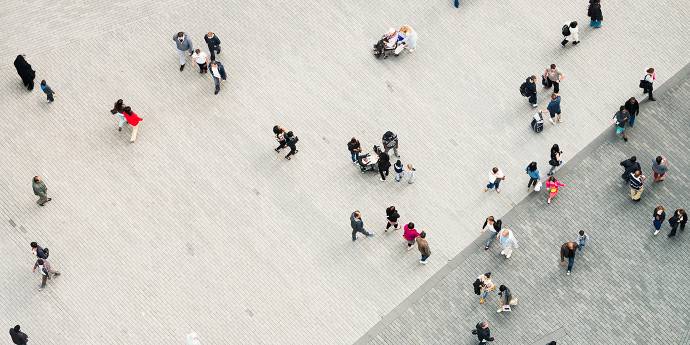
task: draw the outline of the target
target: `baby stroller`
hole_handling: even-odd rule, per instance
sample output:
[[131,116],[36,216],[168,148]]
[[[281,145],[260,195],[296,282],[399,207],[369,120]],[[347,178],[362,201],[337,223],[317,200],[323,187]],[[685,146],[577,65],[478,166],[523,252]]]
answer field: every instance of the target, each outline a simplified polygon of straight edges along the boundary
[[397,42],[393,46],[389,45],[389,39],[394,39],[397,41],[397,35],[391,38],[390,38],[385,35],[373,46],[373,53],[376,58],[379,59],[383,57],[385,59],[392,53],[396,50],[397,46]]
[[531,127],[534,131],[534,132],[538,133],[542,132],[544,124],[544,121],[542,115],[542,111],[540,111],[533,116],[533,120],[531,122]]
[[358,162],[361,172],[364,173],[368,171],[378,172],[378,154],[376,154],[379,150],[378,146],[374,146],[374,154],[368,153],[361,153],[358,158]]

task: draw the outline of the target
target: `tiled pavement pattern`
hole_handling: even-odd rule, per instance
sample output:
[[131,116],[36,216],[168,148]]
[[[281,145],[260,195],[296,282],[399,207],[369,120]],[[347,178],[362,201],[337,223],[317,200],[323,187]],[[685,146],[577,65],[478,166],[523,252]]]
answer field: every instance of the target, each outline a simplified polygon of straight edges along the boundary
[[[658,203],[666,207],[668,215],[677,208],[690,208],[690,164],[687,158],[690,146],[686,133],[690,125],[690,75],[680,84],[657,98],[658,103],[644,103],[628,144],[614,137],[613,130],[602,135],[579,161],[556,174],[566,185],[550,206],[545,203],[546,193],[534,193],[505,215],[503,224],[514,230],[521,245],[508,260],[503,259],[497,246],[486,252],[478,240],[450,263],[451,270],[442,270],[396,309],[394,313],[359,340],[358,344],[475,344],[477,339],[468,332],[481,319],[489,320],[496,339],[495,344],[544,344],[555,339],[559,344],[689,344],[690,315],[683,292],[690,283],[687,254],[690,249],[690,229],[671,239],[666,236],[670,228],[666,221],[661,233],[654,238],[650,215]],[[498,314],[495,295],[484,305],[478,304],[478,298],[473,294],[472,283],[480,273],[491,271],[494,283],[508,285],[520,302],[511,313]],[[640,203],[632,203],[620,177],[622,170],[618,162],[635,154],[649,178]],[[558,264],[560,244],[575,239],[578,230],[584,230],[592,237],[583,254],[577,257],[571,276],[566,276],[565,267]],[[666,182],[651,183],[651,160],[660,153],[668,157],[671,169]]]
[[[688,47],[686,0],[639,2],[605,3],[605,28],[595,31],[583,28],[581,45],[564,49],[558,47],[560,23],[573,18],[585,21],[586,1],[558,3],[556,10],[548,1],[465,1],[459,11],[446,2],[407,0],[325,2],[317,4],[295,0],[194,3],[179,0],[155,2],[103,0],[61,2],[40,0],[31,3],[0,0],[3,38],[0,42],[0,134],[0,182],[5,196],[0,202],[0,272],[0,325],[22,324],[36,344],[68,344],[177,343],[192,329],[207,343],[270,344],[351,344],[476,238],[476,224],[488,213],[502,215],[526,196],[522,183],[524,163],[534,159],[545,165],[549,145],[558,141],[570,158],[606,128],[610,114],[623,99],[638,92],[637,81],[647,66],[657,67],[660,85],[683,66]],[[349,164],[345,144],[354,134],[369,148],[390,128],[400,134],[402,159],[418,166],[418,181],[412,186],[381,183],[372,175],[362,176]],[[568,76],[562,87],[565,123],[536,136],[527,128],[532,111],[517,91],[521,81],[555,61]],[[350,243],[348,216],[356,208],[363,210],[367,226],[380,232],[385,206],[396,203],[405,221],[414,221],[429,232],[435,258],[427,267],[418,267],[412,253],[402,252],[399,234]],[[198,47],[205,32],[213,29],[224,42],[221,56],[230,77],[216,97],[210,79],[197,75],[191,63],[183,73],[178,72],[171,37],[178,30],[189,31]],[[370,44],[390,26],[409,23],[419,32],[419,49],[411,56],[377,62],[369,53]],[[65,274],[40,293],[34,289],[39,279],[30,274],[29,242],[36,239],[53,249],[52,260]],[[11,64],[17,53],[26,53],[40,80],[45,77],[56,92],[56,103],[47,106],[40,92],[24,92]],[[107,110],[121,97],[144,118],[138,142],[130,146]],[[276,122],[296,131],[300,138],[300,154],[290,163],[273,154],[271,128]],[[500,165],[509,176],[500,195],[480,193],[490,166]],[[34,174],[44,174],[53,202],[43,209],[35,206],[29,183]]]

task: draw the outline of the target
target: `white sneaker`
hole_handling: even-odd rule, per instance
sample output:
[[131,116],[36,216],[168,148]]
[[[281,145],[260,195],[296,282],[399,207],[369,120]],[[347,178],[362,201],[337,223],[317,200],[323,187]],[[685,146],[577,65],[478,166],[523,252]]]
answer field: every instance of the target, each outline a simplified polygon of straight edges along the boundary
[[380,178],[380,181],[383,181],[381,182],[386,181],[384,179]]
[[658,235],[658,234],[660,231],[661,230],[656,230],[653,234],[654,236]]
[[532,104],[532,105],[533,108],[537,108],[538,105],[536,104]]
[[507,259],[511,257],[512,253],[507,255],[506,254],[506,259]]
[[566,275],[567,273],[568,277],[571,273],[571,271],[567,271]]
[[555,125],[555,121],[554,123],[553,119],[550,118],[549,120],[552,125]]
[[504,310],[501,308],[497,310],[497,313],[500,313]]
[[412,250],[413,246],[408,246],[407,248],[407,252],[408,251]]
[[428,262],[420,260],[420,264],[425,264]]
[[501,255],[505,255],[505,251],[504,250],[500,252]]

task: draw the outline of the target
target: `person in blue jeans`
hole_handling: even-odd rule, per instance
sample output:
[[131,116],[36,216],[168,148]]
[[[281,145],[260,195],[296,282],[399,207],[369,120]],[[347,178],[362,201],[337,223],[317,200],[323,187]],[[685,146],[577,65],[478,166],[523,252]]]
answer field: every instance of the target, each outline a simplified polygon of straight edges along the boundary
[[495,220],[493,216],[489,216],[485,221],[482,227],[481,232],[488,232],[487,238],[485,242],[485,250],[488,250],[493,242],[496,238],[498,234],[502,227],[502,220]]
[[525,170],[528,175],[531,179],[528,181],[528,185],[527,187],[529,192],[530,187],[536,187],[537,184],[540,178],[540,173],[538,170],[537,166],[537,162],[532,161],[528,166],[527,166]]
[[576,242],[578,247],[578,251],[582,251],[586,245],[586,243],[589,239],[589,235],[586,234],[584,230],[580,230],[577,237]]
[[574,265],[575,257],[577,250],[578,245],[575,241],[570,241],[563,244],[561,248],[561,263],[563,263],[565,258],[568,257],[567,275],[571,275],[570,274]]
[[353,137],[348,143],[347,146],[348,149],[351,154],[351,159],[353,163],[354,164],[358,164],[359,154],[361,151],[361,147],[360,143],[357,139]]

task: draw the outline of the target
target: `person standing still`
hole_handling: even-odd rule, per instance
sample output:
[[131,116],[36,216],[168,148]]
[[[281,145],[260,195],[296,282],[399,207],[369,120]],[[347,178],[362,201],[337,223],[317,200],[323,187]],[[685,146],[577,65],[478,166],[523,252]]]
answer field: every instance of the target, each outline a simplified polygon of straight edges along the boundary
[[378,168],[380,175],[380,181],[385,181],[387,175],[388,177],[389,174],[389,170],[391,166],[390,161],[389,155],[385,152],[379,151],[378,154],[378,160],[377,162]]
[[628,125],[632,128],[634,125],[636,117],[639,113],[639,104],[635,97],[631,97],[624,105],[625,109],[628,111],[629,115]]
[[118,131],[121,131],[123,126],[126,122],[126,120],[123,114],[125,106],[122,99],[118,99],[114,105],[113,109],[110,110],[111,114],[116,115],[118,119]]
[[644,189],[643,185],[645,180],[646,180],[646,176],[642,175],[641,171],[637,169],[631,176],[629,181],[630,189],[630,196],[633,201],[638,202],[641,200],[641,196]]
[[403,238],[407,241],[407,249],[408,251],[412,249],[412,247],[415,243],[416,238],[420,235],[418,231],[414,228],[415,224],[412,222],[409,223],[404,225],[403,230],[404,230],[403,234]]
[[408,179],[408,184],[410,184],[414,183],[414,178],[416,170],[413,166],[412,164],[408,163],[406,166],[406,170],[404,174],[404,175],[408,176],[407,181]]
[[486,186],[484,190],[484,192],[486,192],[491,189],[495,189],[497,193],[501,193],[499,188],[501,181],[505,180],[506,178],[505,176],[499,168],[495,167],[493,167],[489,176],[488,184]]
[[673,216],[668,220],[671,227],[671,231],[668,235],[669,238],[675,236],[676,232],[679,227],[681,232],[684,231],[688,218],[687,214],[684,209],[678,209],[674,211]]
[[527,190],[529,191],[531,186],[532,187],[536,187],[537,183],[539,183],[540,177],[540,173],[537,168],[537,162],[532,161],[528,166],[527,166],[525,170],[528,175],[530,179],[528,182]]
[[476,325],[474,330],[472,330],[472,334],[477,335],[478,339],[480,343],[491,342],[495,340],[495,338],[491,336],[489,325],[488,321],[483,321],[481,322],[480,322]]
[[402,162],[399,160],[397,160],[393,166],[395,174],[395,180],[396,182],[400,182],[402,179],[404,175],[404,170]]
[[653,84],[656,79],[655,68],[648,68],[643,78],[640,82],[639,87],[643,89],[643,94],[649,94],[649,101],[657,101],[653,96]]
[[363,233],[366,237],[370,237],[374,236],[374,232],[368,232],[364,227],[363,222],[360,211],[356,210],[351,214],[350,218],[352,230],[352,241],[356,241],[357,237],[356,236],[357,233]]
[[574,265],[575,257],[577,249],[577,242],[570,241],[563,244],[560,251],[561,256],[560,260],[562,264],[564,262],[564,258],[568,257],[567,275],[571,275],[570,274]]
[[664,207],[660,205],[654,209],[653,216],[653,225],[655,230],[653,234],[655,237],[659,233],[666,216]]
[[288,131],[285,136],[286,144],[290,149],[288,153],[285,157],[285,159],[290,160],[292,155],[294,155],[300,151],[296,149],[296,144],[299,140],[299,139],[292,131]]
[[20,330],[21,329],[20,325],[16,325],[8,331],[14,344],[17,345],[27,345],[28,341],[28,337],[25,333]]
[[551,176],[556,172],[557,168],[563,164],[563,160],[561,158],[563,151],[561,151],[558,145],[559,144],[554,144],[550,150],[550,157],[549,164],[551,167],[548,173],[547,172],[547,176]]
[[590,26],[594,28],[600,28],[602,24],[603,18],[601,7],[600,0],[590,0],[589,2],[590,4],[588,8],[588,13],[587,15],[591,18],[590,22]]
[[39,291],[45,288],[48,279],[51,279],[51,274],[55,277],[59,276],[61,273],[57,271],[53,270],[48,260],[42,259],[37,259],[37,260],[33,267],[32,272],[36,272],[35,271],[37,267],[42,277],[41,285]]
[[353,164],[358,164],[359,157],[359,153],[362,151],[360,143],[354,136],[348,143],[347,146],[348,149],[351,154],[351,159]]
[[209,62],[207,54],[199,49],[196,49],[193,55],[192,54],[192,59],[196,62],[199,67],[199,73],[202,74],[207,73],[208,69],[208,62]]
[[382,142],[383,150],[386,154],[392,149],[395,156],[399,158],[400,157],[398,153],[398,147],[399,143],[397,135],[390,131],[386,131],[388,132],[385,132],[382,138]]
[[217,61],[213,61],[210,66],[211,76],[214,82],[215,89],[214,96],[218,94],[220,90],[220,86],[222,81],[226,80],[227,76],[224,67],[221,62]]
[[589,240],[589,235],[585,233],[585,231],[584,230],[580,230],[577,237],[575,242],[576,242],[578,247],[578,251],[582,251],[585,248],[586,244]]
[[50,86],[48,86],[45,80],[42,80],[40,84],[40,87],[42,91],[46,94],[48,103],[52,103],[54,100],[54,92]]
[[549,121],[553,124],[555,124],[554,117],[558,123],[563,122],[561,118],[561,107],[560,105],[561,101],[561,97],[558,93],[553,93],[550,100],[548,106],[547,104],[547,109],[550,115]]
[[33,191],[35,195],[40,196],[36,203],[40,206],[44,206],[48,202],[53,199],[47,197],[47,188],[40,176],[34,176],[32,181],[32,185]]
[[545,79],[546,83],[543,87],[548,88],[554,87],[553,93],[558,94],[560,90],[559,86],[561,81],[565,79],[564,74],[557,68],[556,64],[552,64],[547,68],[545,70],[543,76]]
[[625,128],[629,118],[629,114],[625,107],[626,106],[620,106],[619,111],[614,114],[615,124],[616,125],[615,130],[616,135],[620,135],[625,142],[627,142],[628,138],[625,132]]
[[624,171],[620,178],[623,178],[627,183],[630,179],[631,175],[632,174],[637,170],[641,170],[641,166],[640,165],[636,160],[636,156],[632,156],[632,157],[621,162],[619,164],[624,167]]
[[528,98],[529,103],[531,104],[534,109],[538,106],[537,101],[536,76],[533,75],[526,79],[526,86],[525,93]]
[[495,291],[495,285],[491,279],[491,271],[481,275],[477,279],[480,283],[480,294],[479,304],[484,304],[490,292]]
[[186,60],[185,51],[189,52],[189,55],[192,56],[194,51],[192,42],[190,37],[186,33],[182,32],[178,32],[177,34],[173,36],[173,40],[175,43],[178,54],[180,67],[179,70],[183,72],[184,66],[185,68]]
[[15,58],[14,65],[18,74],[22,80],[24,86],[27,90],[32,91],[34,87],[35,72],[32,67],[25,59],[25,55],[17,55],[16,60]]
[[422,231],[419,236],[419,237],[416,238],[416,242],[418,246],[418,250],[420,251],[421,256],[420,260],[420,264],[426,264],[429,257],[430,257],[431,253],[428,242],[426,239],[426,235],[427,235],[425,231]]
[[512,230],[505,228],[499,233],[498,238],[500,244],[503,249],[500,254],[505,256],[506,259],[510,258],[512,254],[513,249],[518,248],[518,242],[513,233]]
[[211,60],[215,62],[215,53],[219,54],[221,51],[220,45],[221,43],[220,39],[212,32],[208,32],[204,37],[204,39],[207,44],[209,51],[211,55]]
[[665,157],[661,156],[657,156],[652,162],[652,166],[654,182],[660,182],[665,179],[668,168],[668,161]]
[[489,233],[485,242],[485,246],[484,250],[488,250],[493,242],[496,238],[502,227],[502,221],[499,219],[495,220],[493,216],[489,216],[485,221],[480,232],[480,233],[487,232]]

